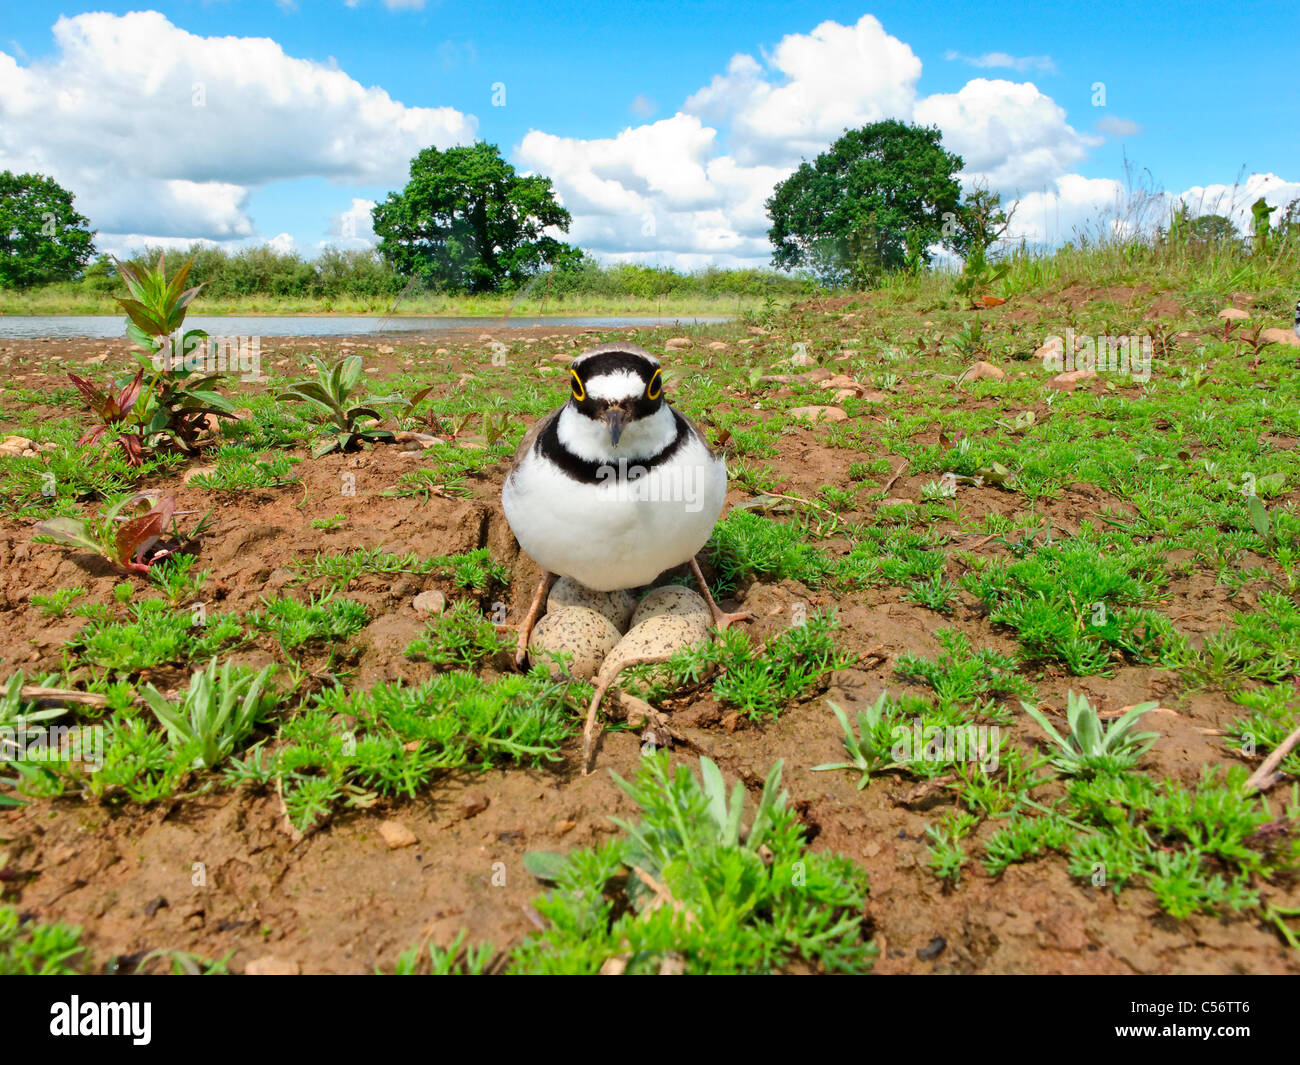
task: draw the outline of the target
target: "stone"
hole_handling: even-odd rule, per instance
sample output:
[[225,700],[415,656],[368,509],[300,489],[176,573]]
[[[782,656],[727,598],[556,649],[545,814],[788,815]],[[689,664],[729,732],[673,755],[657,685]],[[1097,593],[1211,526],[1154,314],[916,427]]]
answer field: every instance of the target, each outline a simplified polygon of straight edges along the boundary
[[1228,307],[1219,311],[1217,315],[1218,319],[1233,320],[1245,320],[1250,318],[1249,312],[1233,307]]
[[490,803],[489,797],[484,792],[469,792],[459,802],[459,810],[463,819],[470,819],[485,811]]
[[184,471],[182,475],[182,480],[184,484],[188,484],[197,477],[202,476],[209,476],[215,474],[218,469],[214,466],[201,466],[199,467],[193,467]]
[[428,590],[421,593],[414,598],[412,604],[417,613],[431,615],[440,615],[445,611],[447,603],[445,594],[437,590]]
[[1079,384],[1097,377],[1096,370],[1077,370],[1058,375],[1049,381],[1049,388],[1060,391],[1072,392]]
[[19,436],[7,436],[0,444],[0,454],[9,455],[22,455],[26,452],[34,451],[35,445],[33,440]]
[[1293,330],[1278,328],[1271,328],[1262,331],[1260,335],[1261,340],[1269,341],[1288,346],[1300,347],[1300,337]]
[[856,392],[862,388],[854,379],[843,374],[838,374],[822,382],[820,386],[824,389],[836,388],[839,389],[850,389]]
[[787,412],[790,417],[817,422],[825,421],[834,422],[839,422],[847,420],[848,416],[844,410],[838,407],[813,405],[795,408]]
[[994,380],[1004,380],[1006,376],[1005,372],[995,365],[985,361],[977,361],[966,371],[965,380],[974,381],[985,379]]
[[389,820],[380,823],[378,830],[389,849],[398,849],[416,844],[418,840],[414,833],[406,826],[398,821]]

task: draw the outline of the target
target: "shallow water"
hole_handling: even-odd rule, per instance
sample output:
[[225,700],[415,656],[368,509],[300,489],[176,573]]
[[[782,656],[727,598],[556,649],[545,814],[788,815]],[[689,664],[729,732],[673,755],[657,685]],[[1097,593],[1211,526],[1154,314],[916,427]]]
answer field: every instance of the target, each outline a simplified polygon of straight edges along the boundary
[[[191,316],[185,321],[188,328],[206,330],[211,336],[284,337],[306,336],[365,335],[389,333],[436,333],[465,328],[498,329],[536,326],[614,328],[626,326],[644,326],[712,324],[728,321],[727,317],[693,316],[669,317],[602,316],[592,317],[419,317],[287,316]],[[0,315],[0,338],[22,339],[83,337],[109,339],[125,336],[126,319],[121,316],[74,316],[52,315],[36,316]]]

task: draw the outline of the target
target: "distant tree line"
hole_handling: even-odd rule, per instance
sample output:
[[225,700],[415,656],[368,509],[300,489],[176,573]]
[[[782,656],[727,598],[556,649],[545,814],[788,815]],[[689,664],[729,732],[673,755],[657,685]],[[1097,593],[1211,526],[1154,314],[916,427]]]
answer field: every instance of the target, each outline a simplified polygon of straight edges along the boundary
[[[556,236],[567,234],[572,220],[546,176],[520,175],[491,143],[420,151],[410,163],[408,183],[371,210],[377,248],[364,250],[324,249],[314,260],[266,246],[230,252],[198,243],[182,254],[195,260],[189,277],[211,298],[281,297],[311,300],[395,298],[404,293],[529,293],[538,296],[761,296],[797,293],[813,286],[868,288],[890,273],[923,271],[939,247],[965,259],[967,270],[982,273],[1008,229],[1014,209],[1003,209],[999,194],[980,184],[963,191],[959,178],[964,160],[943,147],[940,130],[886,119],[846,133],[776,186],[767,202],[774,270],[709,268],[695,273],[635,264],[605,265]],[[73,195],[46,176],[0,172],[0,287],[23,288],[69,280],[90,291],[115,292],[119,281],[109,256],[94,257],[92,229],[73,206]],[[1300,228],[1296,202],[1279,211],[1258,200],[1249,239],[1228,218],[1217,215],[1192,216],[1185,206],[1144,238],[1160,249],[1260,255],[1295,242]],[[157,248],[139,250],[141,259],[156,260]]]
[[[328,246],[313,260],[264,246],[230,251],[197,243],[185,251],[168,251],[168,260],[194,259],[189,283],[204,283],[203,297],[211,299],[274,297],[325,301],[344,298],[394,300],[405,292],[412,298],[426,292],[454,292],[449,286],[403,276],[375,250],[340,250]],[[711,267],[689,273],[668,267],[633,264],[604,265],[584,252],[577,259],[543,274],[503,282],[498,292],[527,294],[529,299],[561,299],[571,296],[655,298],[677,296],[715,298],[746,296],[794,296],[809,290],[810,281],[766,269],[728,269]],[[84,290],[107,293],[119,291],[120,283],[109,256],[101,255],[86,268],[77,284]],[[147,262],[156,261],[161,248],[143,248],[132,258]]]

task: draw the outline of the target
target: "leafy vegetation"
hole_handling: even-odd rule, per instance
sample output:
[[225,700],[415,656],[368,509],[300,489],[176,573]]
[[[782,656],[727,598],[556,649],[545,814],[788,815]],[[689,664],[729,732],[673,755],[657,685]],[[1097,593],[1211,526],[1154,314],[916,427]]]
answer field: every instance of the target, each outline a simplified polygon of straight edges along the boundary
[[876,952],[863,927],[861,912],[866,890],[866,875],[844,856],[805,850],[799,824],[780,789],[781,762],[773,766],[748,827],[744,826],[745,789],[738,782],[728,796],[722,775],[712,760],[701,758],[699,777],[684,765],[672,773],[666,753],[644,758],[634,781],[614,778],[640,808],[642,818],[635,824],[614,818],[626,838],[565,856],[534,852],[528,863],[534,874],[556,886],[533,906],[550,925],[513,952],[510,971],[529,973],[769,973],[800,962],[828,972],[867,972]]

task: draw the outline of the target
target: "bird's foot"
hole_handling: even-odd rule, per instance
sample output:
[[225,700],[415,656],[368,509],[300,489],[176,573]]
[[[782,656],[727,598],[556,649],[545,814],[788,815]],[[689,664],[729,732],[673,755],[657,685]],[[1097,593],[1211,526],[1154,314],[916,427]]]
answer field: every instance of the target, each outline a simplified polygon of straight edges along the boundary
[[722,630],[737,622],[756,620],[756,615],[749,611],[728,612],[724,611],[717,605],[705,580],[696,559],[692,558],[690,566],[709,608],[715,629]]
[[713,624],[716,630],[721,631],[738,622],[747,622],[756,620],[757,615],[750,611],[725,612],[715,604],[710,604]]

